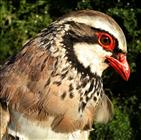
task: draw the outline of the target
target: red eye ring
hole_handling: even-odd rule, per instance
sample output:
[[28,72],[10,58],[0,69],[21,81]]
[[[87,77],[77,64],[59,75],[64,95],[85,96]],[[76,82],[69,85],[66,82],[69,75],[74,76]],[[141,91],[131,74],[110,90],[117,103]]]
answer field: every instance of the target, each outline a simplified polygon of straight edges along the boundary
[[104,49],[109,51],[113,51],[115,47],[115,39],[110,35],[108,33],[98,32],[97,34],[98,38],[98,42]]

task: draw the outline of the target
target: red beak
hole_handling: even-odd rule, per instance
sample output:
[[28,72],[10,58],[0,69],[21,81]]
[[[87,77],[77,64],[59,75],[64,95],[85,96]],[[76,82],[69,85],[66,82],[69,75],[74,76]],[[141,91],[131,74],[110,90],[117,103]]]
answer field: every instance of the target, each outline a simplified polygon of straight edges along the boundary
[[130,68],[126,58],[126,55],[121,53],[120,52],[117,56],[117,59],[111,56],[109,57],[108,55],[107,59],[110,65],[120,74],[123,79],[127,81],[129,79],[130,75]]

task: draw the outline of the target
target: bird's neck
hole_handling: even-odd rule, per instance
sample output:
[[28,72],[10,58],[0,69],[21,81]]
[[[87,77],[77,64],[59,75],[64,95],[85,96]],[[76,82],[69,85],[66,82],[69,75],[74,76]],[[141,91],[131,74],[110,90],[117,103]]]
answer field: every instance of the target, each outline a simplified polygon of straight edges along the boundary
[[[56,75],[58,75],[61,77],[57,79],[61,82],[65,81],[66,77],[68,78],[69,84],[70,86],[69,90],[69,94],[76,95],[74,94],[79,94],[80,98],[79,103],[80,101],[80,105],[79,110],[80,112],[84,110],[86,106],[89,106],[89,104],[92,104],[94,108],[96,106],[103,93],[103,85],[102,78],[96,74],[93,74],[86,70],[84,72],[78,65],[78,69],[74,66],[76,65],[70,65],[73,63],[68,63],[65,68],[65,64],[67,64],[67,59],[63,59],[59,61],[58,60],[58,65],[56,65],[57,71],[56,70]],[[78,70],[79,68],[80,70],[80,71]]]

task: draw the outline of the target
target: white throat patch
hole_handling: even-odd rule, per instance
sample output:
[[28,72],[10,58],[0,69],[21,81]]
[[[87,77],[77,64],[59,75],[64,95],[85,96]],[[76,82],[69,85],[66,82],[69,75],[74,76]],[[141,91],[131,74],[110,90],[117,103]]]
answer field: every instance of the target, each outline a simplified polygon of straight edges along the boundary
[[99,75],[100,76],[101,76],[103,71],[108,67],[108,64],[105,63],[105,58],[106,56],[110,56],[113,54],[110,52],[105,51],[102,47],[96,44],[89,44],[82,42],[84,43],[78,43],[74,45],[74,51],[77,57],[77,58],[82,65],[86,68],[89,66],[92,73],[95,73]]

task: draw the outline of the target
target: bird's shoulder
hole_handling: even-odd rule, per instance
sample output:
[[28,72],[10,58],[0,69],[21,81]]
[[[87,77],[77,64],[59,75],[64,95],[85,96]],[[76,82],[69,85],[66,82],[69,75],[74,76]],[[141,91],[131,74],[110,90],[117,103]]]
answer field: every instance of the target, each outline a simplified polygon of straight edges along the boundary
[[56,63],[56,58],[52,56],[48,50],[46,50],[38,45],[39,44],[37,39],[33,39],[28,42],[18,54],[7,61],[4,65],[0,71],[0,96],[1,100],[4,100],[14,105],[14,103],[17,107],[20,101],[23,105],[24,104],[25,109],[29,104],[34,104],[39,97],[45,85],[47,86],[49,78],[50,78],[52,72],[55,71],[54,67],[55,61]]

